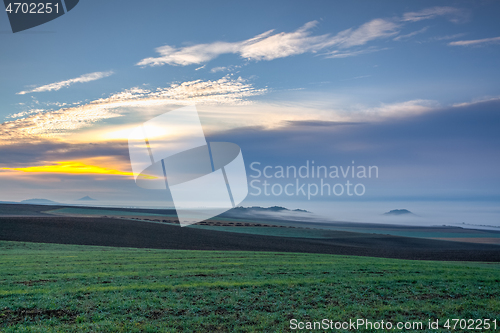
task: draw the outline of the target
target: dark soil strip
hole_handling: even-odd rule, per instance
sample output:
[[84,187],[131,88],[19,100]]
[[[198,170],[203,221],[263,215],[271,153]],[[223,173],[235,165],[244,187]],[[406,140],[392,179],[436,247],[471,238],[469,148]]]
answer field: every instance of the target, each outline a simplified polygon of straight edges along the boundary
[[44,319],[48,319],[57,318],[70,323],[74,322],[77,315],[76,313],[71,311],[62,309],[52,310],[32,308],[29,309],[23,308],[15,310],[6,309],[0,310],[0,324],[5,325],[13,325],[27,321],[35,321]]
[[2,217],[0,221],[0,240],[69,244],[166,249],[261,251],[319,253],[424,260],[474,261],[500,262],[500,246],[494,245],[465,243],[383,235],[342,232],[337,232],[338,237],[326,239],[288,238],[223,232],[135,221],[104,218],[45,217]]

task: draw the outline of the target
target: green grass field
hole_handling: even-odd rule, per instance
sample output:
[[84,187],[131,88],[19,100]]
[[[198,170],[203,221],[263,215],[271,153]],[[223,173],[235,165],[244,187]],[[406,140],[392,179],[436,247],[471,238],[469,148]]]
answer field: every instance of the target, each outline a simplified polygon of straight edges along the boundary
[[467,319],[490,318],[500,322],[500,264],[414,261],[315,254],[252,252],[234,252],[157,250],[8,242],[1,241],[0,246],[0,331],[6,332],[290,332],[290,319],[294,318],[300,321],[319,321],[326,318],[338,321],[361,318],[394,322],[419,320],[427,323],[428,319],[463,318]]

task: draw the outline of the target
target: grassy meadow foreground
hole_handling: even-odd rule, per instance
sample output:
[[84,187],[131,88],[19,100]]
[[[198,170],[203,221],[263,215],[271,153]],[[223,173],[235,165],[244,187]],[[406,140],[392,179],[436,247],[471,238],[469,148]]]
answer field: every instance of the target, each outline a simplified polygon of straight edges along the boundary
[[159,250],[31,243],[0,241],[0,331],[5,332],[273,332],[290,331],[290,319],[294,318],[300,321],[319,321],[326,318],[336,321],[363,318],[396,322],[400,321],[457,318],[488,318],[500,320],[500,263],[418,261],[320,254],[219,251]]

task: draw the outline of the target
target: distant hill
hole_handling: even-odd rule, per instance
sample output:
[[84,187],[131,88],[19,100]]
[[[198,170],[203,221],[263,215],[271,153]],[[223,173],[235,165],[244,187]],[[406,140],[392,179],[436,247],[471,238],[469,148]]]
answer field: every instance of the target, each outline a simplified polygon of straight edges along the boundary
[[80,201],[97,201],[97,200],[92,198],[88,196],[84,196],[86,197],[83,197],[77,200]]
[[21,204],[25,204],[42,205],[57,205],[60,204],[51,200],[45,199],[28,199],[20,202]]
[[415,215],[412,212],[406,209],[397,209],[384,213],[384,215]]
[[291,210],[284,207],[278,206],[266,207],[254,206],[250,207],[246,207],[238,206],[240,207],[236,207],[232,210],[234,210],[242,212],[293,212],[291,211],[298,212],[302,212],[309,213],[309,211],[301,209],[299,209]]
[[299,209],[293,210],[283,207],[279,206],[265,207],[258,206],[246,207],[239,206],[227,211],[220,215],[221,217],[230,218],[256,218],[277,219],[281,220],[285,219],[290,220],[304,219],[304,214],[313,215],[309,212],[305,210]]

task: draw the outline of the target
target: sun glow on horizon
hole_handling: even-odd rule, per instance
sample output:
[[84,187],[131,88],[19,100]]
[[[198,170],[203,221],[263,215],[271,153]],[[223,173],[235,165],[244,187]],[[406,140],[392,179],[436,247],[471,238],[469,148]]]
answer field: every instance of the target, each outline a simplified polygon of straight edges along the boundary
[[[134,176],[134,173],[117,170],[99,166],[86,164],[78,161],[64,161],[60,162],[56,162],[52,165],[47,165],[27,167],[17,168],[7,168],[5,167],[0,169],[5,170],[19,171],[23,172],[42,173],[49,173],[72,174],[96,174],[111,175],[130,176]],[[158,177],[145,175],[144,177],[148,179],[155,179]]]

